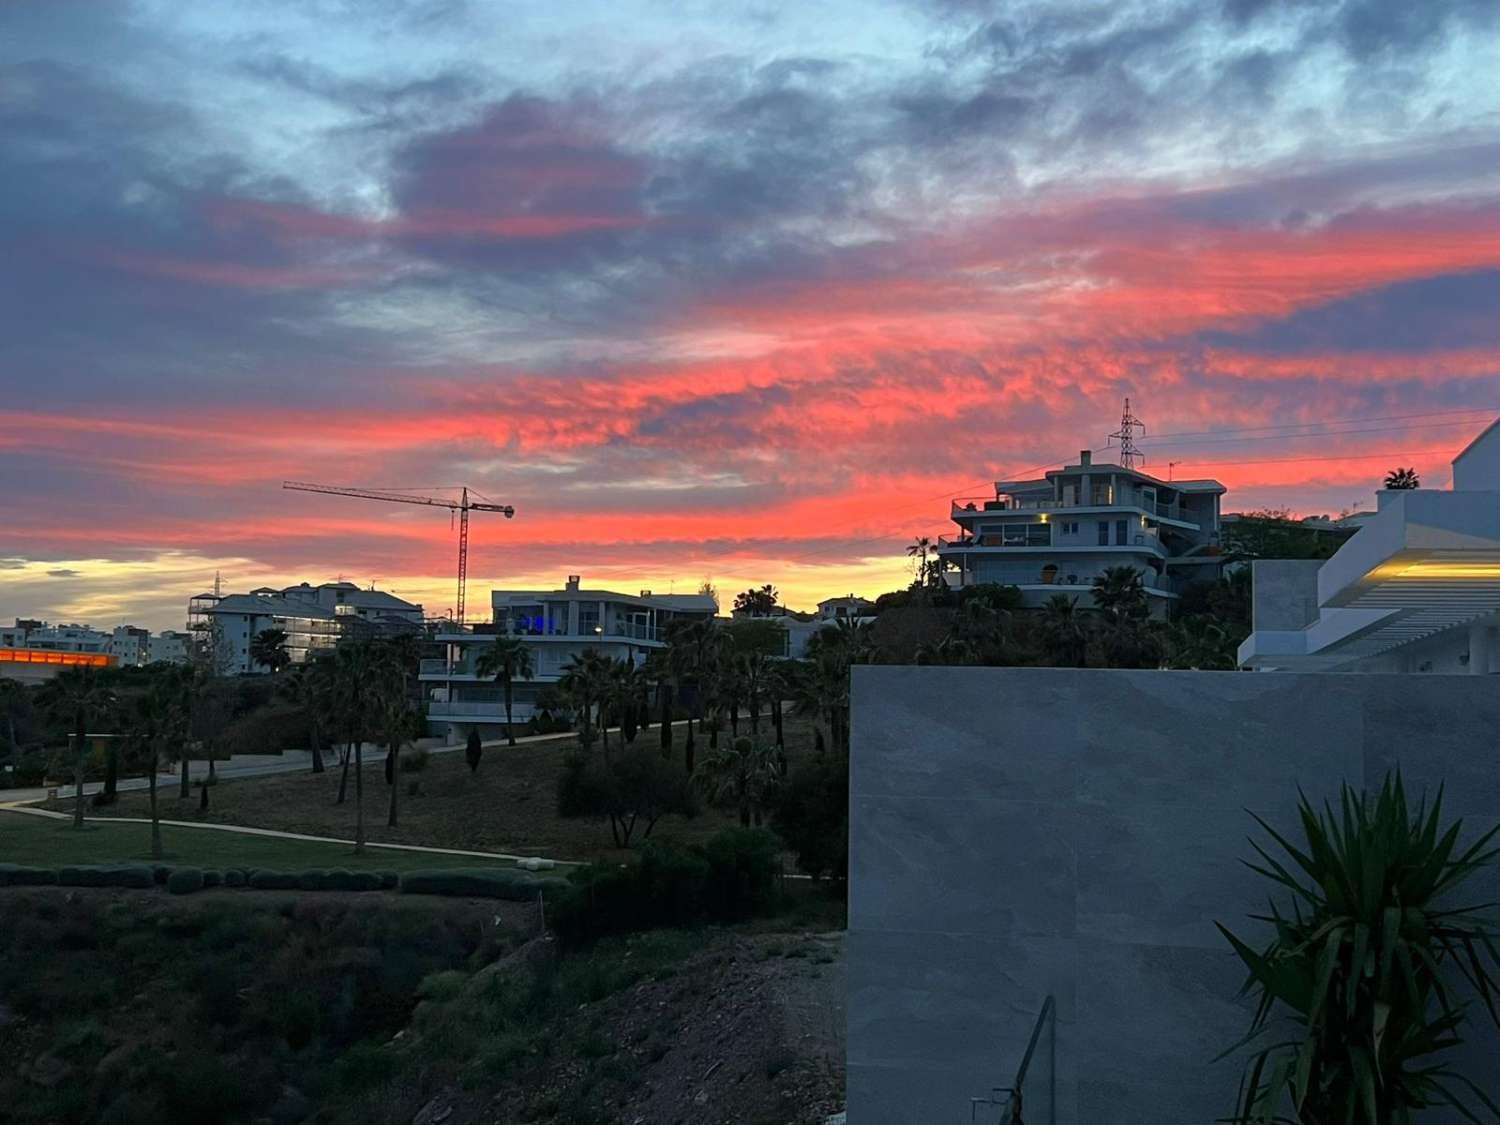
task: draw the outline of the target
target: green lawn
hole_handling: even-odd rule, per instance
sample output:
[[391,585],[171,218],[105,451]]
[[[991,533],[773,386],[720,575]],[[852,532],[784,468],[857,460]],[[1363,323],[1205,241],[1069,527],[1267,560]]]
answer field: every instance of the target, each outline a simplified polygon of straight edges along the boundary
[[[210,829],[163,826],[164,862],[207,867],[260,867],[275,870],[302,870],[314,868],[342,868],[352,870],[403,870],[497,865],[495,861],[462,856],[424,854],[372,847],[362,856],[356,856],[350,846],[252,836]],[[149,824],[89,822],[81,831],[64,822],[0,810],[0,862],[40,866],[137,861],[150,862],[150,828]]]

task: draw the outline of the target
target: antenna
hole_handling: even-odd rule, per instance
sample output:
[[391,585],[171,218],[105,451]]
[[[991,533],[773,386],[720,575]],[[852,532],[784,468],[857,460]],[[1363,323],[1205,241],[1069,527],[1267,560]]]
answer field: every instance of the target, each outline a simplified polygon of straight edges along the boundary
[[1168,479],[1170,482],[1173,478],[1173,472],[1176,465],[1183,463],[1179,460],[1175,461],[1169,461],[1168,466],[1169,474]]
[[216,570],[213,591],[216,598],[221,596],[222,583],[220,571]]
[[1127,396],[1124,401],[1120,430],[1108,436],[1120,442],[1120,464],[1127,469],[1134,469],[1140,464],[1144,464],[1146,460],[1145,455],[1136,448],[1135,442],[1136,432],[1145,435],[1145,424],[1132,415],[1130,401]]

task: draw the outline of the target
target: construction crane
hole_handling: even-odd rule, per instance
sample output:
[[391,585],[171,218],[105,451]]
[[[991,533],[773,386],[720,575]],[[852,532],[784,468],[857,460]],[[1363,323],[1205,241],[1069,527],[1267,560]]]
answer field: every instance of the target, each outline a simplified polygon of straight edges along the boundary
[[457,586],[456,623],[462,625],[465,620],[465,600],[469,515],[470,511],[498,512],[508,519],[514,517],[514,506],[471,500],[469,487],[461,486],[461,498],[455,499],[396,490],[382,490],[335,486],[301,482],[283,481],[284,489],[445,508],[458,515],[459,532]]

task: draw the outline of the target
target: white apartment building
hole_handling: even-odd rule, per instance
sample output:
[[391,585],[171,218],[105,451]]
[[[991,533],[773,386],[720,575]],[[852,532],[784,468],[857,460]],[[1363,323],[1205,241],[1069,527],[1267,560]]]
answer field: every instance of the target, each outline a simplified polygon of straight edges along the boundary
[[192,634],[180,631],[165,630],[160,633],[151,635],[148,641],[147,663],[186,663],[190,660],[192,651]]
[[1238,651],[1241,666],[1254,669],[1473,674],[1500,673],[1500,423],[1499,419],[1454,458],[1452,490],[1380,491],[1378,510],[1360,521],[1360,529],[1327,561],[1271,560],[1252,563],[1253,631]]
[[214,635],[213,643],[223,646],[218,668],[226,674],[266,673],[271,669],[253,662],[249,652],[252,639],[264,630],[277,629],[287,633],[286,647],[292,663],[302,663],[319,650],[334,647],[340,635],[340,625],[334,613],[311,601],[287,598],[280,591],[270,588],[260,588],[249,593],[225,595],[203,606],[200,612]]
[[522,637],[531,650],[534,678],[513,684],[513,718],[518,724],[533,716],[538,691],[559,681],[567,665],[589,648],[608,658],[640,663],[650,651],[664,648],[667,628],[674,620],[712,618],[718,610],[713,597],[704,594],[660,595],[644,590],[638,595],[582,588],[579,576],[569,576],[563,589],[550,591],[492,590],[493,624],[438,633],[436,640],[447,648],[445,657],[421,661],[420,677],[429,700],[428,716],[435,723],[447,723],[449,740],[464,738],[471,727],[505,723],[503,687],[477,672],[478,659],[498,634]]
[[302,663],[319,650],[333,647],[343,635],[373,636],[422,628],[423,607],[374,588],[361,588],[350,582],[338,581],[314,585],[305,582],[281,589],[262,587],[245,594],[222,595],[208,591],[191,598],[188,607],[188,630],[204,637],[216,630],[221,633],[228,654],[222,665],[228,674],[264,673],[270,669],[251,662],[248,643],[262,630],[278,628],[287,634],[287,649],[293,663]]
[[1154,613],[1161,616],[1187,583],[1217,578],[1223,565],[1219,547],[1220,505],[1226,486],[1215,480],[1162,480],[1133,468],[1093,461],[1089,450],[1082,450],[1078,462],[1033,479],[996,482],[994,496],[953,500],[950,514],[961,533],[938,539],[937,554],[955,573],[959,586],[994,583],[1019,587],[1026,605],[1038,606],[1060,593],[1092,605],[1092,582],[1108,568],[1127,565],[1139,572]]
[[111,637],[109,650],[120,666],[141,667],[149,662],[149,650],[150,634],[149,630],[136,626],[123,625],[114,627]]
[[822,623],[835,622],[841,619],[851,619],[856,620],[872,615],[875,607],[874,602],[851,593],[847,595],[826,599],[817,604],[817,617]]
[[408,626],[419,628],[423,625],[423,607],[374,588],[361,588],[351,582],[335,581],[314,586],[305,582],[282,590],[281,595],[288,599],[308,602],[330,611],[346,625],[358,621],[377,628]]

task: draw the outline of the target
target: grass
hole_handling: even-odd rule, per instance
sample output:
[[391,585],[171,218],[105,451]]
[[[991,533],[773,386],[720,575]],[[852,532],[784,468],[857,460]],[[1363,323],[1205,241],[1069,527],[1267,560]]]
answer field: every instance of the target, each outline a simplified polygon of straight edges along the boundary
[[[334,867],[352,870],[404,870],[496,865],[496,861],[462,856],[422,854],[389,849],[370,849],[362,856],[355,855],[350,846],[278,839],[195,828],[163,826],[164,862],[207,867],[243,866],[282,870]],[[90,822],[82,831],[73,829],[70,823],[0,811],[0,861],[38,866],[139,861],[150,862],[150,828],[149,824]]]
[[[608,824],[604,819],[562,819],[556,813],[556,784],[563,756],[576,746],[576,740],[561,739],[544,743],[486,747],[478,772],[470,774],[461,751],[433,754],[423,771],[401,775],[400,826],[393,829],[384,824],[389,792],[379,769],[365,768],[365,813],[368,840],[547,857],[563,861],[620,860],[632,853],[614,848]],[[210,809],[200,812],[196,795],[184,802],[169,794],[161,798],[164,818],[250,826],[311,835],[351,838],[354,819],[352,777],[346,804],[336,804],[340,770],[334,760],[325,774],[297,773],[223,781],[210,791]],[[735,815],[707,807],[696,819],[668,815],[657,824],[652,836],[697,844],[737,821]],[[789,762],[813,754],[813,732],[809,721],[788,716],[785,728]],[[147,817],[147,795],[135,791],[122,793],[117,804],[89,815]],[[655,726],[638,736],[637,745],[658,746],[659,730]],[[679,726],[675,732],[673,758],[681,763],[685,731]],[[699,761],[707,755],[707,737],[696,736]],[[771,738],[770,723],[763,720],[762,737]],[[65,799],[52,806],[66,812],[71,807]],[[406,784],[415,781],[419,792],[408,794]],[[748,721],[741,721],[740,734],[748,736]],[[723,746],[731,740],[727,729],[720,735]]]

